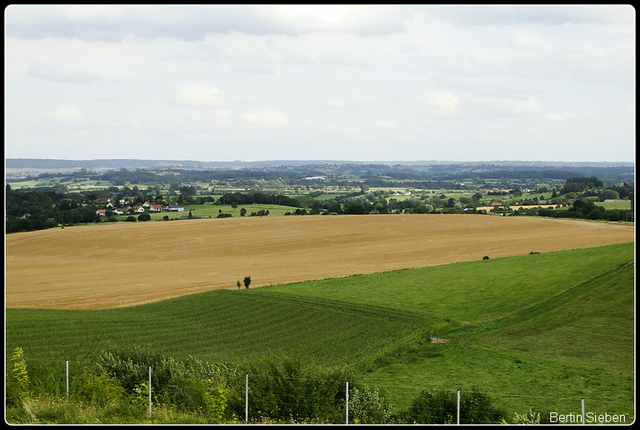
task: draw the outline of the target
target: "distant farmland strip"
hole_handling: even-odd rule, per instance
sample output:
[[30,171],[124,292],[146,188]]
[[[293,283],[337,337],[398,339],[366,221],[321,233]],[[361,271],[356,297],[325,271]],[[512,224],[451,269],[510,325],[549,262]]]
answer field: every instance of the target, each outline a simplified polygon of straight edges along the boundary
[[251,275],[254,287],[471,261],[479,261],[486,255],[492,258],[597,246],[634,241],[634,227],[629,225],[527,217],[500,217],[477,215],[413,215],[318,216],[206,219],[164,222],[120,223],[74,227],[6,235],[6,306],[10,308],[97,309],[132,306],[220,288],[235,288],[236,281]]

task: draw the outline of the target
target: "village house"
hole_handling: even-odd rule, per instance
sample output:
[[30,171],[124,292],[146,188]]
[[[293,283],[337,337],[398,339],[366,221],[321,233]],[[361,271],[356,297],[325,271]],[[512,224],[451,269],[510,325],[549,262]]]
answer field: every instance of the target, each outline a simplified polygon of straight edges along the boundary
[[144,213],[145,211],[144,207],[143,207],[139,205],[134,205],[133,208],[134,212],[139,213]]
[[150,212],[160,212],[163,210],[162,205],[156,204],[154,204],[150,206],[149,209]]
[[173,212],[184,212],[184,208],[182,207],[180,207],[176,204],[169,204],[166,208],[166,210]]
[[106,209],[99,209],[96,211],[96,215],[101,216],[106,216]]

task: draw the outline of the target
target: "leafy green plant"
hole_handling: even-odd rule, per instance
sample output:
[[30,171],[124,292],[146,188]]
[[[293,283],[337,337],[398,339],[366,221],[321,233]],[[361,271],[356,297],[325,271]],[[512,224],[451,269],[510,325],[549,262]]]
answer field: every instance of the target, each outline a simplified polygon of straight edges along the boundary
[[541,424],[541,416],[539,412],[535,412],[531,408],[528,413],[520,414],[515,411],[512,421],[513,424]]
[[83,371],[72,380],[71,389],[71,393],[74,399],[100,407],[105,407],[116,404],[123,399],[125,395],[125,391],[116,379],[110,376],[105,372],[96,372],[88,368],[84,368]]
[[24,354],[22,348],[17,347],[14,351],[11,361],[13,362],[13,377],[18,383],[22,392],[26,394],[29,390],[30,383],[30,379],[28,374],[27,367],[26,363],[24,359]]
[[377,387],[364,386],[362,389],[354,388],[351,391],[349,397],[349,417],[352,418],[354,423],[359,424],[391,424],[395,423],[393,410],[386,399],[383,393],[381,393]]

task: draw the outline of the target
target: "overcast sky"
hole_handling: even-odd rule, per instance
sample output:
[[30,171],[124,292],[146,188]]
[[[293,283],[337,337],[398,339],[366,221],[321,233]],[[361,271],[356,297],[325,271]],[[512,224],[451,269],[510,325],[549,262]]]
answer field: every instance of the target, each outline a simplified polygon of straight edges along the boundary
[[5,9],[5,157],[76,159],[125,158],[215,161],[314,160],[391,161],[412,160],[488,161],[495,160],[590,161],[635,161],[635,9],[630,6],[507,7],[436,6],[11,6]]

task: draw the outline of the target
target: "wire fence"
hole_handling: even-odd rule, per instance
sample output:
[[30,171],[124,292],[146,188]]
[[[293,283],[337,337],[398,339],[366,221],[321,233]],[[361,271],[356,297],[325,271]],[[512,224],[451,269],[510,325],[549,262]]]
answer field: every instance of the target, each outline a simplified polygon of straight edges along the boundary
[[[505,391],[478,391],[439,385],[425,386],[372,384],[343,380],[255,373],[222,373],[218,375],[225,381],[226,389],[235,393],[235,408],[245,423],[260,423],[274,411],[294,422],[309,418],[314,412],[324,408],[333,408],[334,415],[324,419],[339,424],[376,423],[396,423],[400,420],[407,423],[466,424],[470,423],[487,424],[496,423],[497,418],[491,418],[491,408],[503,410],[502,417],[512,423],[514,418],[535,420],[538,413],[538,422],[568,424],[631,424],[635,416],[635,395],[629,400],[613,400],[608,397],[561,397],[550,394],[524,394]],[[44,377],[35,375],[30,383],[43,391],[55,387],[53,394],[62,394],[71,400],[88,380],[82,378],[82,372],[96,363],[76,360],[28,360],[31,365],[39,364],[55,371]],[[181,391],[177,385],[157,381],[153,366],[148,366],[144,381],[138,371],[135,395],[140,405],[143,398],[150,418],[158,404],[158,396],[161,391],[168,397],[182,395],[194,397],[199,393]],[[7,367],[7,382],[12,376],[11,368]],[[127,379],[121,374],[113,376],[120,380]],[[389,404],[388,399],[393,399],[393,407]]]

